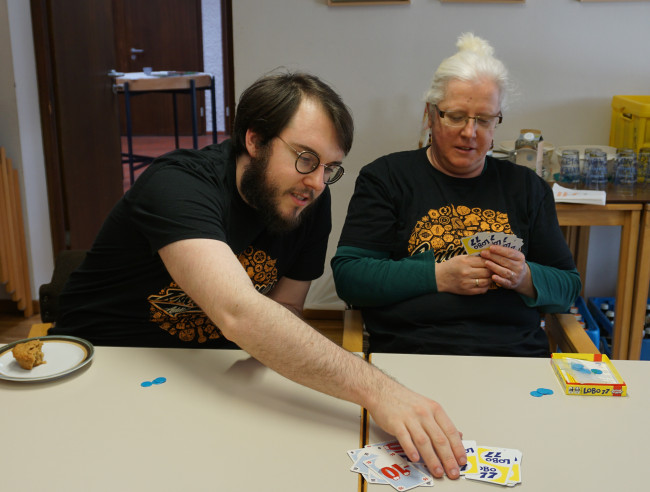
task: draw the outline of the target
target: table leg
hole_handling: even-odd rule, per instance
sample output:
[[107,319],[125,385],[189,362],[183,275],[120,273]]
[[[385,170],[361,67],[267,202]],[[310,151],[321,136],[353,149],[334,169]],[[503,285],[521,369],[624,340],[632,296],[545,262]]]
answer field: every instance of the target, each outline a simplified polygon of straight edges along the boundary
[[125,81],[124,85],[125,107],[126,130],[127,132],[128,161],[129,167],[130,185],[133,185],[135,179],[134,176],[134,160],[133,153],[132,130],[131,110],[130,103],[130,98],[129,83]]
[[212,124],[212,140],[213,144],[217,144],[217,132],[216,109],[216,100],[215,79],[213,75],[211,78],[211,84],[210,88],[211,94],[211,102]]
[[650,204],[646,204],[642,215],[636,267],[637,270],[634,288],[634,298],[632,308],[632,312],[628,358],[631,360],[640,360],[643,337],[643,329],[645,322],[645,317],[650,281]]
[[616,296],[616,315],[614,325],[614,334],[612,355],[614,359],[627,359],[630,340],[631,313],[632,307],[635,271],[636,255],[639,235],[640,211],[631,211],[625,215],[621,233],[621,238]]
[[192,126],[193,146],[194,150],[198,148],[198,132],[197,111],[196,104],[197,100],[196,95],[196,86],[194,80],[190,80],[191,103],[192,115]]
[[173,117],[174,123],[175,145],[175,149],[179,149],[180,145],[179,144],[179,137],[178,120],[177,101],[176,92],[172,93],[173,99]]

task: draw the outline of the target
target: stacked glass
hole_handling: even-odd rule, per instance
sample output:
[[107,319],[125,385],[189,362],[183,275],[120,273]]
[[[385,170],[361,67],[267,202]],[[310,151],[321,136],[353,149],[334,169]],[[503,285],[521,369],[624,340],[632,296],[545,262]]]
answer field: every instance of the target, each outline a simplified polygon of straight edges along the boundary
[[580,158],[579,150],[567,149],[562,151],[560,159],[560,173],[562,186],[572,189],[577,189],[581,181]]
[[635,187],[637,180],[637,165],[636,154],[633,149],[618,149],[617,151],[614,169],[614,186],[616,191],[622,196],[633,196]]
[[585,188],[592,190],[606,190],[608,178],[607,177],[607,153],[599,149],[585,149]]

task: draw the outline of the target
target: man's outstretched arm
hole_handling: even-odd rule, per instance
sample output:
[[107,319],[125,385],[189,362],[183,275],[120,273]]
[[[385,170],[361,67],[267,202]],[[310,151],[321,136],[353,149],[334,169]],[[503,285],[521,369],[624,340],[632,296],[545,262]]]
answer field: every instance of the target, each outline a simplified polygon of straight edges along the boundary
[[228,246],[224,242],[207,239],[190,239],[176,242],[166,246],[158,252],[172,277],[218,326],[224,335],[269,368],[298,383],[326,394],[358,404],[366,408],[380,427],[397,438],[412,461],[418,461],[420,455],[433,475],[439,477],[445,472],[451,478],[459,477],[459,466],[467,463],[460,434],[439,404],[404,387],[361,358],[344,350],[321,335],[281,305],[256,291],[246,273]]

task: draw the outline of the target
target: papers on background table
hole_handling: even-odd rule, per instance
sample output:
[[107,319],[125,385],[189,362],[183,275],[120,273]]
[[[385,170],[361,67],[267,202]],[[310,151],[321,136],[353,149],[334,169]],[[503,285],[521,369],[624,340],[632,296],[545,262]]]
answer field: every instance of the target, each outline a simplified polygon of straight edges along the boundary
[[[350,471],[362,474],[366,481],[373,484],[388,484],[398,491],[405,491],[419,486],[430,487],[434,486],[434,479],[422,462],[414,463],[408,460],[401,446],[398,441],[394,440],[373,444],[369,444],[363,448],[346,451],[353,462]],[[521,482],[521,468],[522,452],[514,449],[478,446],[475,441],[464,440],[463,444],[467,454],[468,463],[461,470],[461,478],[486,482],[507,486],[513,486]]]
[[553,189],[554,198],[556,202],[573,203],[599,205],[606,205],[606,191],[586,190],[577,190],[565,188],[554,182]]

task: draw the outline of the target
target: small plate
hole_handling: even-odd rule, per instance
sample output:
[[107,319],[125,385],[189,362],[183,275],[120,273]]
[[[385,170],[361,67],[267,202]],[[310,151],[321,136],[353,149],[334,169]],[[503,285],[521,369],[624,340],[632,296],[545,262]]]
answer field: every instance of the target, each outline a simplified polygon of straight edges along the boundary
[[[0,379],[9,381],[30,382],[41,382],[61,378],[78,370],[90,363],[94,355],[94,347],[90,342],[76,337],[66,336],[45,336],[20,340],[0,347]],[[43,344],[42,349],[46,363],[29,370],[23,369],[14,358],[12,352],[13,347],[31,340],[41,340]]]

